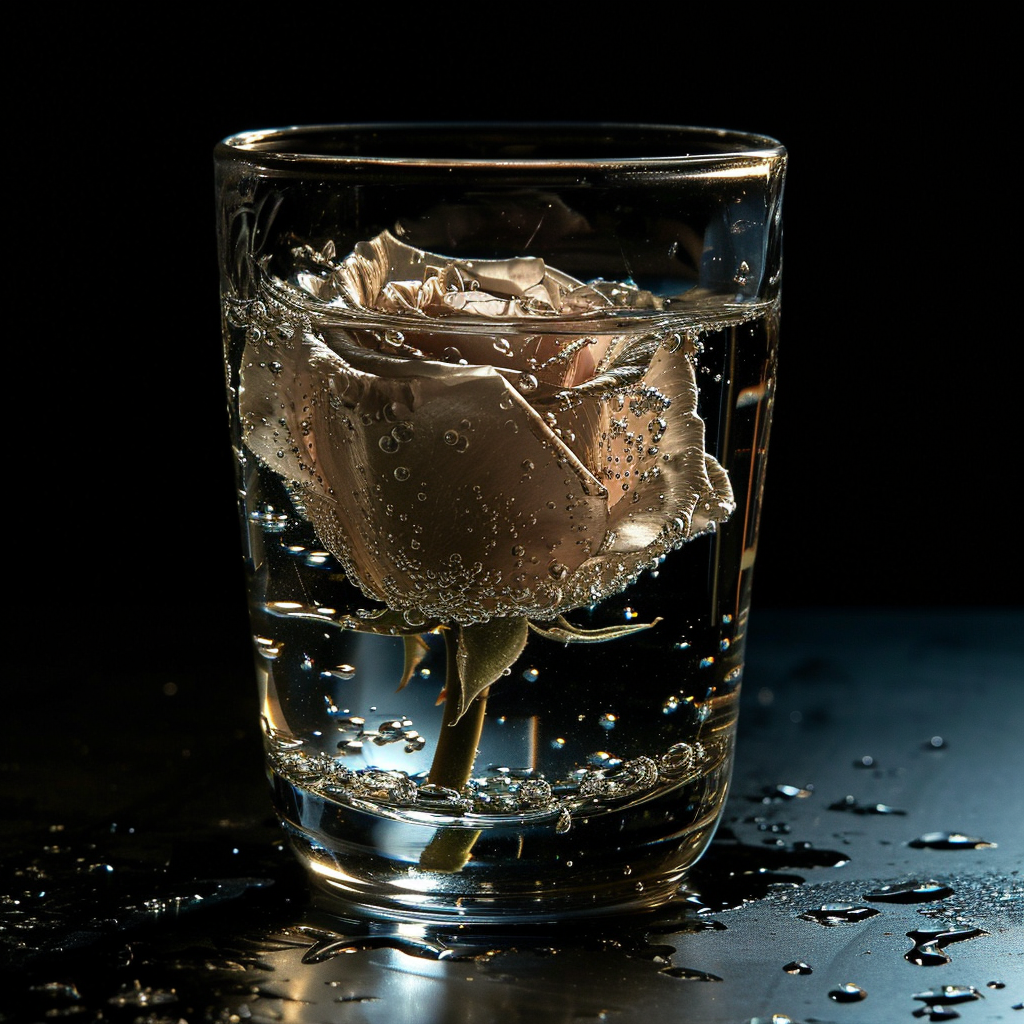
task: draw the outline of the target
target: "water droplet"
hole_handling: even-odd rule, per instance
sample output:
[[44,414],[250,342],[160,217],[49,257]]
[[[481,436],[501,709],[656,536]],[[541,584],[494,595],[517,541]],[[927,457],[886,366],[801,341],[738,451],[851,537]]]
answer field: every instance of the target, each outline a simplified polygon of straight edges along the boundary
[[442,353],[442,359],[444,362],[456,364],[462,362],[462,355],[459,349],[453,346],[449,346],[444,349]]
[[539,382],[535,375],[528,373],[521,373],[515,384],[521,392],[526,393],[534,391],[538,386]]
[[386,344],[395,347],[400,347],[404,344],[405,340],[404,334],[400,331],[396,330],[386,330],[383,335],[383,339]]
[[163,1005],[176,1002],[178,997],[174,989],[156,989],[148,987],[143,988],[137,979],[131,986],[125,986],[116,994],[107,1000],[109,1004],[118,1007],[139,1007],[159,1005]]
[[507,338],[500,337],[493,342],[493,347],[495,351],[502,355],[508,356],[512,354],[511,346]]
[[841,811],[848,811],[862,815],[876,814],[881,815],[905,815],[906,811],[883,804],[861,804],[851,795],[847,795],[843,800],[834,802],[828,806],[828,810]]
[[558,561],[552,561],[548,567],[548,572],[551,577],[557,580],[561,580],[565,579],[569,572],[568,567]]
[[807,911],[799,916],[801,919],[815,922],[828,927],[851,923],[856,923],[877,915],[879,911],[873,908],[846,904],[824,904],[820,908]]
[[661,969],[660,973],[679,979],[691,981],[720,982],[724,980],[719,976],[706,972],[683,967],[672,966]]
[[528,473],[533,471],[535,468],[535,464],[531,459],[527,459],[522,462],[521,467],[523,471]]
[[854,761],[854,766],[860,768],[869,768],[875,766],[875,761],[873,757],[869,755],[865,755]]
[[927,902],[944,899],[954,894],[954,889],[935,881],[909,881],[904,883],[881,886],[877,889],[864,894],[864,899],[872,902],[907,903]]
[[530,667],[522,672],[522,678],[528,682],[535,682],[539,677],[539,670],[534,667]]
[[950,962],[950,957],[941,951],[945,945],[989,934],[978,928],[967,929],[951,929],[917,930],[906,933],[915,943],[914,947],[905,955],[905,959],[920,966],[937,966]]
[[523,557],[525,553],[525,548],[520,545],[516,545],[511,548],[511,553],[514,557],[519,558]]
[[1005,988],[1005,983],[1001,981],[989,981],[986,987],[997,990]]
[[977,838],[972,837],[956,832],[931,832],[923,835],[909,842],[908,845],[913,848],[925,848],[947,850],[953,850],[995,848],[997,844]]
[[837,1002],[854,1002],[864,1000],[867,996],[867,992],[862,988],[855,984],[846,982],[829,991],[829,997]]
[[913,999],[924,1002],[930,1005],[946,1005],[976,1001],[984,998],[983,994],[973,986],[955,985],[945,985],[937,988],[914,994]]
[[813,787],[799,787],[786,784],[780,784],[773,787],[769,787],[765,790],[766,796],[781,798],[786,800],[795,799],[805,799],[811,796],[813,791]]
[[562,808],[556,820],[555,829],[556,834],[564,834],[570,831],[572,824],[572,819],[570,811],[566,808]]
[[610,730],[614,729],[617,723],[618,717],[616,714],[608,712],[599,717],[599,724],[606,730]]
[[947,745],[945,739],[940,735],[934,735],[923,745],[929,749],[944,749]]
[[783,971],[792,975],[810,975],[813,969],[806,963],[802,961],[792,961],[783,966]]

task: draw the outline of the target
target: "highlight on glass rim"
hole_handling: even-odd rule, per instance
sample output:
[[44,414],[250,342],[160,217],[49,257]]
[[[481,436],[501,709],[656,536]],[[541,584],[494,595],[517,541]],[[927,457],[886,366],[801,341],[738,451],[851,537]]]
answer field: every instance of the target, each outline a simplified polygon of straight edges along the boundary
[[278,818],[317,887],[354,912],[397,920],[487,922],[568,918],[647,909],[673,898],[714,834],[728,791],[778,349],[784,149],[771,139],[711,129],[588,125],[383,125],[298,128],[235,135],[216,149],[224,353],[267,769]]

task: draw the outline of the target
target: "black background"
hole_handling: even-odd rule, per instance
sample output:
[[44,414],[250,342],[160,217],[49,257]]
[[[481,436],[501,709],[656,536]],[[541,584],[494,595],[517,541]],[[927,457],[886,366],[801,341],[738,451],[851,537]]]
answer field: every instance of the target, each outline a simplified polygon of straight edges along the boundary
[[10,130],[7,245],[14,264],[6,293],[8,548],[18,606],[9,627],[40,662],[115,672],[148,659],[153,666],[237,664],[248,657],[240,551],[220,366],[212,150],[218,139],[237,131],[299,123],[411,120],[565,120],[684,123],[749,130],[776,137],[788,147],[782,356],[755,589],[755,605],[1019,605],[1019,327],[1020,255],[1012,96],[996,27],[938,21],[902,26],[836,14],[753,21],[733,10],[701,26],[685,11],[402,8],[351,9],[336,5],[261,10],[238,7],[191,22],[160,15],[124,26],[97,21],[38,23],[13,37],[31,59],[32,73],[18,84]]

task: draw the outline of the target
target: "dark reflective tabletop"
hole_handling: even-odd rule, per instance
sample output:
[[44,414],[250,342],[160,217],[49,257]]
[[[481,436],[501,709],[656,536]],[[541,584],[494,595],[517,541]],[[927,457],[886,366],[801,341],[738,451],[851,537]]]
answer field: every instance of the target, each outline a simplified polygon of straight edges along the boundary
[[523,928],[479,932],[358,923],[315,900],[270,815],[247,665],[215,681],[207,669],[135,672],[123,667],[101,686],[36,688],[18,715],[5,721],[0,780],[0,1021],[226,1022],[573,1021],[815,1022],[1024,1021],[1024,613],[1018,610],[754,610],[733,787],[719,834],[675,904],[650,916],[560,930]]

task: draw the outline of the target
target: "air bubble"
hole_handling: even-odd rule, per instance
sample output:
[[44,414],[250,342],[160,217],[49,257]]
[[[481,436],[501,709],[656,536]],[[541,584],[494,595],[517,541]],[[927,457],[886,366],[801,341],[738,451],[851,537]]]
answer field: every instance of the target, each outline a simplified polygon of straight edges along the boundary
[[395,438],[389,434],[384,436],[379,439],[378,444],[379,448],[386,453],[390,454],[398,450],[399,442],[395,440]]
[[453,446],[457,445],[459,441],[459,435],[457,431],[450,429],[445,432],[442,439],[446,445]]
[[396,480],[403,482],[409,479],[410,475],[410,470],[406,467],[400,466],[395,468],[393,475]]

